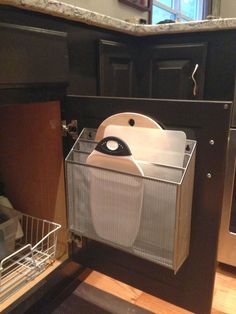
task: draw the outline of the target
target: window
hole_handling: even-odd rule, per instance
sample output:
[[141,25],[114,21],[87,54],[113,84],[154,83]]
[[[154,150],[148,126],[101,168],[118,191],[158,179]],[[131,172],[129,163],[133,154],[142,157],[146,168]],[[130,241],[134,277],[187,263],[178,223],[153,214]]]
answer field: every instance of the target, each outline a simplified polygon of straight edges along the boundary
[[185,22],[193,20],[198,20],[202,19],[203,4],[203,0],[153,0],[152,24],[155,24],[159,22],[167,19],[170,20],[180,21],[181,22]]

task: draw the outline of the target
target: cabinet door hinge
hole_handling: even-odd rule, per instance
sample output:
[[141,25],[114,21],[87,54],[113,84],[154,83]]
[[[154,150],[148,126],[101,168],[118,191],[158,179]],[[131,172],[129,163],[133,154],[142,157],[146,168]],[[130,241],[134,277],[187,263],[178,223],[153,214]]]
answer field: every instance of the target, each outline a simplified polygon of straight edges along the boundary
[[69,232],[68,235],[68,242],[69,244],[73,244],[77,247],[80,248],[84,247],[84,246],[86,243],[86,239],[83,237],[79,235],[77,235],[71,232]]
[[71,120],[68,124],[66,120],[62,120],[61,124],[62,128],[62,136],[64,137],[71,136],[73,140],[76,140],[78,137],[78,124],[77,120]]

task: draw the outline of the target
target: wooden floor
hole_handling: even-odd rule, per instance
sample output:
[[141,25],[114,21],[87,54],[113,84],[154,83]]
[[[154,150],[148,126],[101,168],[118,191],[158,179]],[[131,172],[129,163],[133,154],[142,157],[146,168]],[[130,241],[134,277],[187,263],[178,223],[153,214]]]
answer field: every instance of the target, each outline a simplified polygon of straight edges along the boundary
[[212,314],[224,314],[222,313],[231,314],[236,314],[236,268],[224,265],[219,265],[218,270],[216,274],[215,286],[213,303],[212,310]]
[[[90,272],[89,270],[82,274],[81,278],[85,284],[89,285],[103,291],[113,295],[114,296],[153,313],[164,314],[186,314],[190,312],[152,296],[130,286],[94,271]],[[236,268],[230,267],[223,265],[219,265],[216,277],[212,314],[236,314]]]

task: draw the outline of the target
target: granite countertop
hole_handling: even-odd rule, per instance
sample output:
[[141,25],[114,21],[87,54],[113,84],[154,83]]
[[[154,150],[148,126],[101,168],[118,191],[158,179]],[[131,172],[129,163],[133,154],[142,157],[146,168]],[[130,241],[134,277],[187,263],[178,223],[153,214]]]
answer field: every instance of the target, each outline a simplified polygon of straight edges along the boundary
[[8,5],[32,11],[46,14],[95,26],[137,36],[143,36],[163,34],[180,33],[192,32],[213,31],[231,29],[236,29],[236,18],[217,19],[197,21],[184,23],[177,23],[154,25],[146,25],[134,24],[84,9],[55,0],[0,0],[0,4]]

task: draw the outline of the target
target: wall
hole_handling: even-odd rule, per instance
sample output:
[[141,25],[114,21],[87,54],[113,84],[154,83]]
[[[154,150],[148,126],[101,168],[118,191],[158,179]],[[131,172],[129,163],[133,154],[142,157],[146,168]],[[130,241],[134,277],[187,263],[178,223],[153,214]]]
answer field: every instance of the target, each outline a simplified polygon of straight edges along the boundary
[[231,17],[236,17],[236,0],[221,0],[221,10],[220,15],[222,18],[226,17],[230,18]]
[[119,2],[118,0],[96,0],[98,1],[92,0],[62,0],[62,2],[70,4],[93,11],[110,16],[123,20],[132,18],[133,17],[143,18],[147,20],[148,16],[147,12],[144,12],[131,7]]

